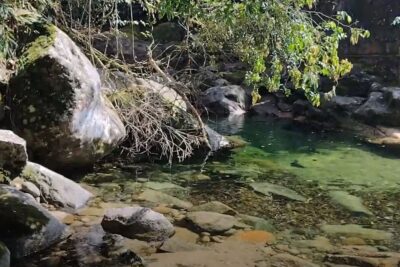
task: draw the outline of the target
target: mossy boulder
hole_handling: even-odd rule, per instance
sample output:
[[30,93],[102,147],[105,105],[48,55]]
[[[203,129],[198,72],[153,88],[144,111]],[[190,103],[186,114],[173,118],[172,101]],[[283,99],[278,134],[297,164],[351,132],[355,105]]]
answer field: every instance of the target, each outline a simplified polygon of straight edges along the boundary
[[10,81],[11,107],[11,112],[16,132],[26,139],[29,148],[35,160],[53,169],[63,169],[83,167],[90,165],[97,159],[105,155],[125,137],[125,129],[115,110],[103,95],[99,73],[88,59],[71,39],[63,32],[54,26],[48,26],[43,34],[29,44],[20,58],[19,64],[20,68],[18,74]]
[[7,130],[0,130],[0,183],[1,181],[1,171],[2,169],[11,173],[11,174],[18,175],[22,170],[26,164],[28,157],[26,149],[26,141],[15,134],[11,131]]
[[10,258],[17,259],[27,256],[45,249],[59,241],[63,238],[65,234],[66,226],[61,223],[39,204],[29,195],[21,192],[10,186],[0,185],[0,235],[0,239],[10,250],[12,254]]

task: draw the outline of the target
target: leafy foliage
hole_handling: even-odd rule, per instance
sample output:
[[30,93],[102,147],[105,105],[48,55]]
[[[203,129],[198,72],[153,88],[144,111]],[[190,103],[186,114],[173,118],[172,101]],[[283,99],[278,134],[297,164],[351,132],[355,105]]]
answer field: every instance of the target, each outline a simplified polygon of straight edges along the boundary
[[281,90],[288,94],[291,88],[302,89],[310,101],[315,105],[319,105],[319,80],[322,75],[336,82],[345,74],[351,70],[352,65],[348,60],[339,58],[338,52],[339,42],[345,39],[350,33],[350,40],[352,44],[356,44],[360,38],[370,37],[368,31],[353,27],[351,17],[344,11],[338,12],[337,17],[330,17],[312,10],[315,0],[285,0],[273,1],[257,0],[243,1],[221,0],[204,0],[199,2],[180,0],[167,0],[158,2],[159,15],[171,18],[178,17],[200,25],[200,39],[202,43],[207,45],[210,51],[217,53],[221,51],[232,53],[248,64],[247,82],[254,86],[253,101],[256,102],[260,97],[256,89],[260,87],[265,87],[270,91]]

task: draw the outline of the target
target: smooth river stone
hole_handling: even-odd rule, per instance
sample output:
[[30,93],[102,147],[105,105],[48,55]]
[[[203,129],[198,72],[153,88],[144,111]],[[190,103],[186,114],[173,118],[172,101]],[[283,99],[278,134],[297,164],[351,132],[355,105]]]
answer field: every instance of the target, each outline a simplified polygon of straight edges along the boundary
[[352,195],[347,192],[343,191],[332,191],[328,193],[330,197],[333,202],[339,205],[353,213],[357,215],[372,215],[372,212],[367,209],[363,204],[361,199],[359,197],[355,196]]
[[196,212],[189,212],[186,217],[189,222],[196,228],[199,230],[211,233],[219,233],[224,232],[230,230],[234,226],[237,221],[235,217],[228,215],[221,214],[213,212],[198,211]]
[[273,184],[266,182],[261,182],[259,183],[251,183],[250,185],[253,189],[255,191],[262,194],[267,195],[275,195],[283,197],[292,200],[304,202],[306,201],[306,198],[302,196],[296,192],[290,189],[283,186]]
[[375,229],[363,228],[362,226],[353,224],[349,224],[345,225],[325,225],[321,226],[321,230],[330,235],[334,235],[350,237],[357,237],[368,240],[378,240],[376,241],[388,240],[392,239],[393,235],[391,233],[380,230]]

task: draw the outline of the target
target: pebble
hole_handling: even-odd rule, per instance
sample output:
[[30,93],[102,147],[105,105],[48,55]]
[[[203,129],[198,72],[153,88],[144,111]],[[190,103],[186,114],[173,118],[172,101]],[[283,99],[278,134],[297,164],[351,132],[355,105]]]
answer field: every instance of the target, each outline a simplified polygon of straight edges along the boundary
[[201,242],[205,243],[209,243],[211,241],[210,236],[202,236],[200,240]]
[[217,236],[212,236],[211,239],[213,242],[219,243],[223,243],[223,239],[221,237]]

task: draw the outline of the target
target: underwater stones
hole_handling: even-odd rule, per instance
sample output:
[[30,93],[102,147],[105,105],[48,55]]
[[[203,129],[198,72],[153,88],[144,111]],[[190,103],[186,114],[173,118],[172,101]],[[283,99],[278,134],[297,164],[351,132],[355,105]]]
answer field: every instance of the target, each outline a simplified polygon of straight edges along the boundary
[[48,203],[64,208],[78,209],[84,206],[92,196],[92,194],[73,181],[40,165],[32,162],[28,162],[21,175],[26,180],[36,185],[40,190],[40,196]]
[[145,241],[165,241],[174,234],[174,226],[162,214],[155,212],[150,209],[141,207],[127,207],[125,208],[116,208],[107,210],[101,223],[104,230],[111,233],[118,234],[129,238],[142,240]]
[[237,221],[233,216],[221,214],[214,212],[196,211],[198,212],[189,212],[186,216],[187,221],[196,229],[202,231],[213,233],[221,233],[229,230],[234,227],[234,226]]
[[321,226],[321,230],[330,235],[333,235],[349,237],[357,237],[368,240],[374,240],[381,241],[388,240],[392,239],[393,235],[391,233],[380,230],[374,229],[365,228],[359,225],[351,224],[344,225],[325,225]]
[[278,267],[282,266],[299,267],[318,267],[320,266],[313,263],[298,257],[285,253],[280,253],[282,254],[278,254],[271,257],[271,266]]
[[9,267],[10,265],[10,252],[6,246],[2,243],[0,241],[0,267]]
[[66,226],[60,222],[32,198],[10,186],[0,186],[0,239],[9,249],[12,253],[11,257],[17,259],[27,256],[40,251],[60,241],[65,235]]
[[164,193],[149,189],[147,189],[144,191],[134,199],[138,200],[145,201],[161,204],[165,204],[170,205],[177,208],[184,209],[190,209],[193,205],[189,202],[181,200],[177,198]]
[[26,141],[15,134],[11,131],[7,130],[0,130],[0,169],[2,168],[10,171],[14,173],[19,174],[22,170],[26,163],[28,159],[26,148]]
[[201,99],[202,103],[206,108],[210,112],[214,113],[218,115],[239,115],[245,113],[251,103],[250,97],[246,90],[240,86],[234,85],[228,85],[226,86],[218,86],[210,88],[205,91]]
[[358,197],[352,195],[347,192],[343,191],[332,191],[328,193],[330,197],[333,202],[341,206],[356,215],[372,215],[372,212],[367,209],[363,204],[361,199]]
[[307,201],[305,200],[307,199],[296,192],[290,189],[280,185],[277,185],[266,182],[258,182],[256,183],[251,183],[250,185],[253,190],[264,195],[275,195],[286,198],[287,199],[303,202]]
[[193,206],[191,209],[190,207],[190,211],[203,211],[214,212],[222,214],[231,215],[233,216],[237,214],[237,212],[233,209],[225,204],[218,201],[212,201],[197,206]]
[[183,196],[187,194],[187,189],[178,185],[172,183],[166,182],[145,182],[143,185],[145,188],[153,190],[162,192],[166,194],[169,194],[173,196]]
[[99,74],[88,58],[83,53],[77,45],[63,32],[54,26],[48,26],[45,33],[30,44],[21,58],[24,63],[24,67],[10,82],[11,111],[16,132],[26,139],[29,148],[35,160],[53,169],[66,169],[87,167],[93,164],[95,160],[107,154],[125,137],[125,128],[118,115],[112,106],[103,94]]
[[275,230],[275,228],[273,224],[269,221],[262,218],[257,217],[253,216],[240,214],[240,215],[237,216],[240,220],[242,222],[245,224],[249,225],[255,230],[273,231]]

